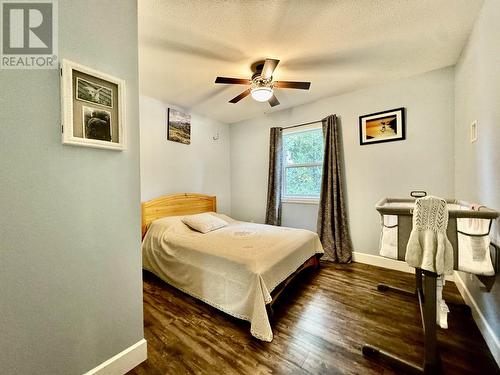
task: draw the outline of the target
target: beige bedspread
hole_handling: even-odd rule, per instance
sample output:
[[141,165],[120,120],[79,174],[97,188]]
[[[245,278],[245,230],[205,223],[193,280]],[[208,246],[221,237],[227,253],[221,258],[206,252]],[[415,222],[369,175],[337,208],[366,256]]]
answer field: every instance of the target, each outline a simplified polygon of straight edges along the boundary
[[147,232],[142,245],[144,269],[150,271],[171,285],[235,317],[249,321],[251,325],[251,334],[261,340],[271,341],[273,337],[265,306],[271,299],[271,291],[296,270],[309,258],[315,254],[322,254],[323,250],[317,234],[307,230],[280,227],[236,221],[226,216],[213,213],[230,224],[226,227],[204,234],[192,230],[180,221],[181,217],[168,217],[154,221]]

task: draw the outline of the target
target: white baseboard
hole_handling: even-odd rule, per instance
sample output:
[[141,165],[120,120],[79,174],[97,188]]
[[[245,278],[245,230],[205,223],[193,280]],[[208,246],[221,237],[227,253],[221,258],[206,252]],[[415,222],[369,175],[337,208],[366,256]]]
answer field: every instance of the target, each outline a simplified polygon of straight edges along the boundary
[[87,372],[83,375],[122,375],[129,371],[147,359],[147,343],[145,339],[143,339],[102,363],[98,366]]
[[414,268],[409,266],[406,262],[396,260],[375,255],[358,252],[353,252],[352,257],[354,262],[368,264],[385,268],[404,272],[409,273],[414,273]]
[[[367,264],[408,273],[414,273],[415,269],[407,264],[406,262],[388,258],[376,255],[363,253],[359,252],[353,252],[353,261],[355,262]],[[453,282],[454,280],[454,275],[447,275],[445,280]]]
[[473,318],[488,346],[495,360],[500,368],[500,340],[496,333],[491,327],[479,308],[460,276],[455,272],[455,283],[466,304],[471,308]]

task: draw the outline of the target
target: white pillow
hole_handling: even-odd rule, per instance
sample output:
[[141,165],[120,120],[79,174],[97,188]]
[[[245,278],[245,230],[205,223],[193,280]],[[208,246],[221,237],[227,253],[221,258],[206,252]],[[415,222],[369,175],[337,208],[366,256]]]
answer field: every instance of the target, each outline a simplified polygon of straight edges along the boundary
[[183,223],[187,225],[194,230],[195,230],[204,234],[217,229],[227,226],[228,224],[227,222],[209,213],[202,213],[198,214],[186,216],[181,219]]

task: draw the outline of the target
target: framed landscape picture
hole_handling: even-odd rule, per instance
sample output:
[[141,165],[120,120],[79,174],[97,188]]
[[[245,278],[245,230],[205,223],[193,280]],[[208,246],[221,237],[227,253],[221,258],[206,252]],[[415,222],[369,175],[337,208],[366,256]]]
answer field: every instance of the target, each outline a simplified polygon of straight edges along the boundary
[[360,145],[385,142],[397,141],[405,139],[405,108],[398,108],[391,110],[369,114],[359,117],[359,125]]
[[191,122],[191,116],[174,109],[168,107],[167,116],[167,138],[168,140],[185,144],[190,144]]
[[125,84],[123,80],[64,59],[61,68],[62,138],[63,144],[118,150],[124,150],[124,132],[125,126],[123,117],[124,109],[124,96]]

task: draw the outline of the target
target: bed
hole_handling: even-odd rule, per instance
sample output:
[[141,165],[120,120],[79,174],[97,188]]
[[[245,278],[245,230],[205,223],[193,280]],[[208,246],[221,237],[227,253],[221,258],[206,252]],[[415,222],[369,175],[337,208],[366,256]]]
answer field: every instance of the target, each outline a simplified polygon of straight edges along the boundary
[[[143,267],[174,287],[230,315],[250,322],[250,331],[253,336],[261,340],[271,342],[273,337],[270,321],[273,305],[286,287],[304,269],[319,266],[319,259],[324,252],[317,234],[307,230],[289,228],[237,221],[225,215],[216,213],[216,197],[199,194],[190,194],[186,193],[160,197],[142,204],[143,260]],[[181,221],[184,216],[206,212],[224,220],[229,224],[222,228],[203,234],[192,230]]]

